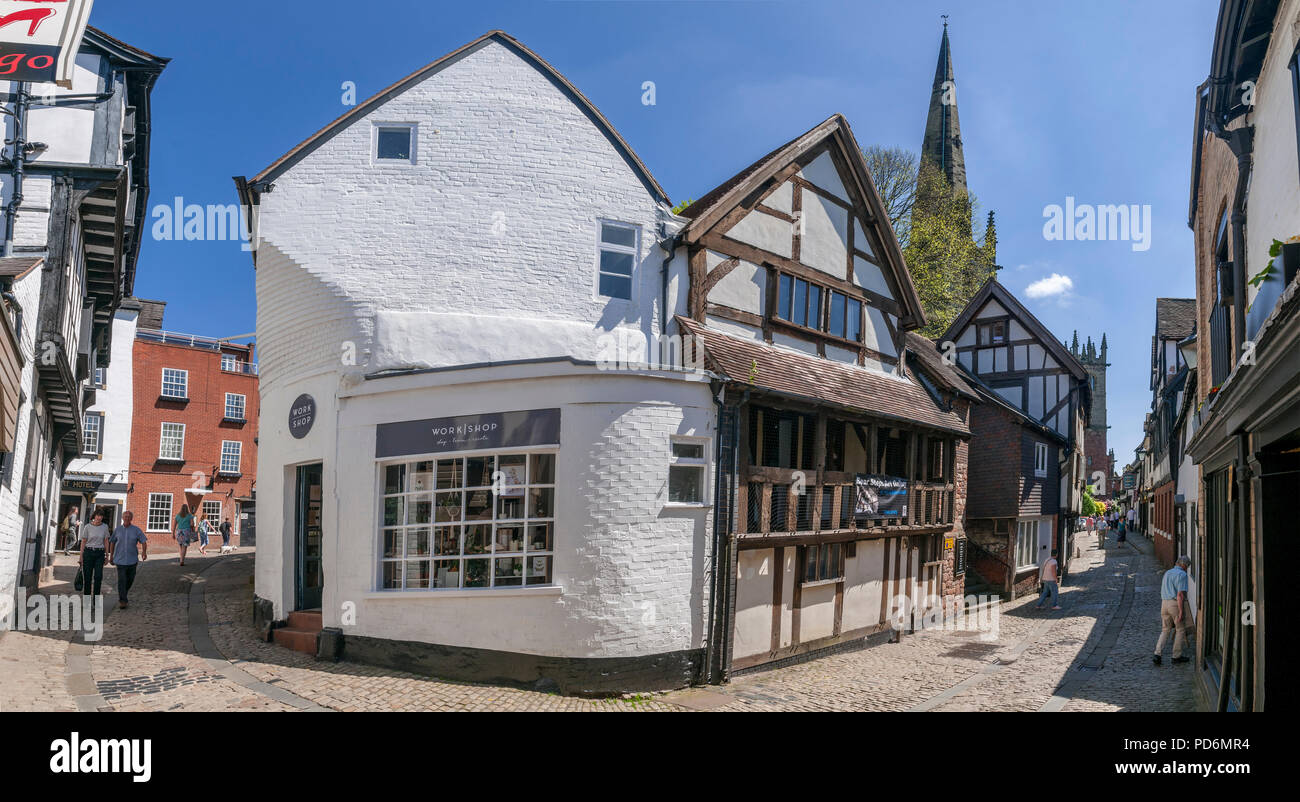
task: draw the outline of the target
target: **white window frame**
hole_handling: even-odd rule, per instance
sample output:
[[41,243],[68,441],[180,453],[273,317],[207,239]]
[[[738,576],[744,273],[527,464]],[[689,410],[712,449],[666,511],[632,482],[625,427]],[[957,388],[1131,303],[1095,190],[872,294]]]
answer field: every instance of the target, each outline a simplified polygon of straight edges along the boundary
[[[637,297],[637,281],[640,257],[641,227],[636,224],[606,219],[598,218],[596,228],[596,242],[592,289],[594,301],[618,301],[628,303],[634,303]],[[629,278],[629,297],[625,299],[615,296],[605,295],[600,292],[601,262],[601,253],[607,250],[613,252],[632,255],[632,269]],[[604,242],[602,234],[604,226],[633,230],[634,242],[632,246],[625,246]],[[622,275],[611,273],[607,275]]]
[[[158,493],[150,492],[148,496],[148,504],[146,512],[146,532],[171,532],[172,508],[173,497],[171,493]],[[162,499],[166,498],[166,510],[161,529],[154,524],[155,499]]]
[[[219,473],[228,475],[241,474],[242,458],[242,441],[235,441],[223,440],[221,446],[221,452],[219,464]],[[233,471],[227,467],[227,457],[233,456],[235,462]],[[227,446],[234,446],[234,449],[228,449]]]
[[[224,418],[228,420],[233,420],[246,421],[246,396],[243,394],[231,393],[227,392],[225,395]],[[231,398],[239,398],[239,414],[237,417],[231,415]]]
[[[222,512],[222,502],[218,499],[204,499],[200,504],[200,511],[204,513],[206,519],[215,530],[220,523]],[[209,505],[215,505],[218,509],[215,517],[209,514],[207,509]]]
[[1035,442],[1034,445],[1035,450],[1034,465],[1034,476],[1040,478],[1045,478],[1048,473],[1048,461],[1049,449],[1047,444]]
[[[700,477],[700,502],[673,501],[670,494],[665,501],[665,506],[698,508],[712,506],[709,502],[710,480],[709,482],[710,439],[706,437],[672,435],[669,439],[668,462],[669,481],[666,486],[666,493],[671,494],[671,476],[673,467],[683,466],[698,470]],[[698,458],[680,457],[674,453],[673,445],[700,445],[702,456]]]
[[233,372],[238,371],[239,360],[234,354],[222,353],[221,356],[220,370]]
[[[182,423],[166,422],[161,422],[160,429],[159,460],[184,461],[184,448],[186,424]],[[180,452],[179,456],[170,456],[164,452],[164,446],[166,442],[166,432],[169,426],[180,426]]]
[[[188,369],[163,368],[160,395],[165,398],[188,399]],[[182,393],[178,395],[168,392],[168,379],[167,375],[169,371],[180,375],[181,379],[179,382],[182,386]],[[170,384],[179,383],[174,380]]]
[[[104,412],[85,412],[83,416],[83,429],[82,456],[88,456],[101,457],[103,452],[103,426]],[[87,449],[87,438],[91,433],[91,428],[90,422],[92,418],[96,421],[94,426],[95,450]]]
[[[377,121],[372,124],[372,130],[370,150],[371,162],[373,166],[390,165],[403,165],[412,166],[417,164],[418,144],[418,124],[413,122],[381,122]],[[410,140],[410,155],[408,159],[400,159],[380,158],[378,151],[379,134],[381,129],[396,129],[403,128],[409,130]]]
[[[418,594],[422,596],[445,595],[453,596],[552,593],[557,590],[556,540],[558,536],[555,502],[558,496],[559,449],[555,445],[433,453],[376,461],[376,504],[374,524],[376,538],[374,592],[377,597]],[[470,492],[467,488],[466,464],[462,461],[460,483],[443,488],[438,485],[438,461],[489,458],[524,455],[527,468],[523,484],[518,486],[528,499],[533,489],[551,490],[551,515],[534,516],[528,510],[523,517],[498,518],[501,503],[494,492],[491,497],[492,516],[485,519],[438,521],[438,493]],[[484,553],[465,552],[466,532],[460,533],[459,552],[439,555],[437,545],[438,530],[447,531],[470,527],[474,522],[489,528],[489,549]],[[425,561],[431,560],[429,587],[406,587],[405,567],[401,568],[401,587],[384,587],[385,564]],[[525,575],[519,584],[496,584],[496,560],[523,558]],[[465,561],[487,558],[490,570],[488,586],[472,587],[464,585],[466,572]],[[498,526],[520,527],[524,530],[523,551],[498,551]],[[459,561],[458,587],[434,587],[438,560]],[[549,582],[527,583],[527,560],[534,557],[549,559]],[[429,552],[427,556],[410,556],[407,532],[429,529]],[[401,491],[387,494],[385,473],[390,467],[406,465],[408,474]],[[553,457],[552,482],[539,482],[531,475],[534,456]],[[529,530],[534,523],[550,525],[549,548],[533,550]],[[388,499],[400,499],[406,516],[403,523],[386,525],[386,510]],[[385,531],[402,532],[401,556],[385,557]],[[432,500],[428,523],[411,520],[409,502]],[[434,463],[430,474],[410,474],[410,466],[424,462]],[[427,476],[428,487],[413,490],[411,476]],[[491,490],[483,485],[472,485],[474,491]]]
[[[1037,560],[1039,548],[1039,534],[1042,519],[1038,518],[1029,518],[1016,521],[1015,563],[1017,571],[1039,566]],[[1022,541],[1026,534],[1030,536],[1032,542],[1028,548],[1028,555],[1025,554],[1025,547]],[[1022,561],[1025,556],[1030,558],[1029,562]]]
[[94,387],[97,389],[104,389],[106,385],[107,372],[107,368],[95,367],[93,373],[93,377]]

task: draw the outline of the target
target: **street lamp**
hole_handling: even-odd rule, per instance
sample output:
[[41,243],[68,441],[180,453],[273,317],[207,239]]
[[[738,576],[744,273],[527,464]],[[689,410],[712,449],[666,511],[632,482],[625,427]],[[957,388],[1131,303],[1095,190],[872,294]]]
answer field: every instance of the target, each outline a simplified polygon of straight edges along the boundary
[[1188,337],[1178,342],[1177,347],[1182,357],[1184,362],[1188,367],[1193,369],[1197,368],[1197,336],[1194,330]]

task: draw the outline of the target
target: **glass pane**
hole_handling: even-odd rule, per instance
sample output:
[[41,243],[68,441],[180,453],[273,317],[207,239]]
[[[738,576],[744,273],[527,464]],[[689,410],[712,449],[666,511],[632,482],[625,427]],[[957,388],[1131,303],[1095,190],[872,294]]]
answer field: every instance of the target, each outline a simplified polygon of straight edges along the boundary
[[465,526],[464,554],[479,554],[488,553],[490,549],[491,526],[486,524]]
[[498,526],[496,531],[495,552],[523,552],[523,526]]
[[678,458],[699,459],[703,458],[703,443],[693,443],[673,442],[672,447],[673,455]]
[[465,516],[466,520],[491,520],[493,511],[492,494],[490,490],[485,489],[466,493],[468,497],[466,507]]
[[402,534],[401,530],[395,529],[386,529],[383,533],[383,551],[382,556],[385,558],[400,558],[402,555]]
[[829,565],[829,558],[831,549],[823,545],[819,550],[818,559],[818,579],[829,578],[831,575]]
[[524,515],[524,487],[511,489],[509,493],[502,493],[498,498],[496,519],[501,520],[523,519]]
[[538,557],[529,557],[527,561],[527,578],[526,582],[528,585],[543,584],[549,584],[551,580],[551,562],[552,558],[549,556],[542,556]]
[[402,564],[399,560],[398,561],[386,562],[382,564],[382,587],[385,589],[400,589],[402,586]]
[[490,559],[468,559],[464,561],[465,575],[464,587],[488,587],[490,583]]
[[434,519],[438,522],[454,522],[462,519],[463,498],[464,494],[460,491],[455,492],[439,493],[435,494],[436,514]]
[[495,560],[495,586],[516,586],[523,585],[524,561],[521,556]]
[[542,523],[540,524],[534,524],[529,526],[529,536],[528,547],[529,551],[551,551],[551,530],[552,524],[548,523]]
[[522,486],[526,479],[526,456],[521,454],[513,455],[500,455],[497,460],[497,469],[500,473],[503,484],[508,492],[512,488],[518,488],[519,492],[510,495],[522,495]]
[[430,556],[430,530],[426,527],[424,528],[408,529],[406,532],[406,555],[408,558],[413,557],[426,557]]
[[816,576],[818,546],[808,546],[805,557],[805,581],[815,581]]
[[636,232],[634,228],[605,224],[601,224],[601,240],[607,243],[629,247],[635,247]]
[[809,291],[808,314],[808,326],[821,329],[820,305],[821,303],[821,288],[816,285],[809,285]]
[[632,254],[602,250],[600,254],[600,272],[611,276],[631,279],[634,261]]
[[442,489],[463,487],[463,468],[461,459],[450,459],[448,460],[438,460],[437,465],[437,488]]
[[422,497],[413,497],[407,499],[407,524],[426,524],[431,522],[432,504],[428,496]]
[[405,563],[406,588],[410,589],[415,588],[427,589],[430,585],[430,562],[426,560],[410,561]]
[[807,282],[800,280],[795,280],[794,285],[793,315],[791,321],[800,325],[806,325],[807,321],[807,296],[808,286]]
[[669,467],[669,501],[675,503],[701,503],[700,480],[703,474],[703,467],[674,465]]
[[833,335],[841,337],[845,336],[845,328],[844,324],[845,310],[845,296],[839,293],[832,292],[830,297],[829,332]]
[[378,159],[400,159],[409,160],[410,152],[411,130],[407,128],[380,128],[378,132]]
[[403,480],[405,472],[405,465],[390,465],[385,468],[384,494],[391,494],[403,492]]
[[841,574],[840,567],[840,559],[842,544],[836,543],[830,545],[829,576],[833,577],[837,577]]
[[601,274],[599,278],[599,294],[603,296],[622,299],[631,299],[631,278]]
[[439,588],[460,588],[461,563],[457,560],[437,560],[434,565],[433,586]]
[[538,454],[530,456],[529,483],[534,484],[554,484],[555,454]]
[[413,492],[433,490],[433,483],[432,462],[428,461],[424,461],[414,465],[412,470],[409,475],[409,483],[408,490]]
[[451,526],[447,527],[438,527],[434,528],[435,550],[436,555],[458,555],[460,551],[459,537],[460,531],[460,526]]
[[778,299],[777,316],[786,320],[791,320],[792,292],[792,278],[787,275],[781,275],[779,281]]
[[862,306],[860,301],[854,300],[849,300],[846,306],[846,331],[845,336],[849,339],[857,341],[861,341],[861,326]]
[[471,457],[466,459],[465,487],[490,487],[492,483],[492,475],[494,468],[494,457]]
[[554,488],[531,488],[530,493],[531,499],[529,505],[528,516],[534,518],[545,518],[554,516]]
[[384,526],[390,526],[399,525],[404,522],[404,499],[400,497],[384,498]]

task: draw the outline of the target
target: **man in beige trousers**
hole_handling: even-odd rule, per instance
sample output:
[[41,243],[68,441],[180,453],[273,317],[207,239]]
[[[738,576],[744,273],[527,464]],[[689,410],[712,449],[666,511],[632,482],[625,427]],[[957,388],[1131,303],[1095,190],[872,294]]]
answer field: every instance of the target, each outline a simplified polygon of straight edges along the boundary
[[1156,665],[1161,665],[1162,660],[1161,653],[1171,630],[1174,630],[1172,662],[1176,664],[1185,663],[1190,659],[1183,655],[1186,644],[1186,634],[1190,621],[1187,602],[1188,583],[1189,579],[1186,570],[1190,563],[1190,558],[1185,555],[1178,558],[1174,567],[1168,570],[1164,575],[1161,586],[1161,612],[1162,630],[1156,646],[1152,661]]

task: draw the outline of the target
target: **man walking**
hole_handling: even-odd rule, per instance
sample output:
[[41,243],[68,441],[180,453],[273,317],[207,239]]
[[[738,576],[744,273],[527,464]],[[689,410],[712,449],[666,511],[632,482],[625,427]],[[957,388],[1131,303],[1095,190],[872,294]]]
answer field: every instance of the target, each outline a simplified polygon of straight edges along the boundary
[[128,593],[134,581],[139,560],[147,560],[147,540],[141,529],[133,525],[133,512],[127,511],[122,514],[122,524],[117,527],[109,538],[110,549],[109,560],[116,566],[118,587],[119,609],[128,607]]
[[1185,555],[1178,558],[1175,565],[1164,574],[1161,587],[1161,614],[1162,628],[1153,657],[1153,663],[1158,666],[1162,663],[1161,653],[1171,630],[1175,631],[1173,642],[1173,664],[1186,663],[1190,659],[1183,655],[1186,643],[1186,633],[1190,619],[1187,605],[1188,575],[1185,570],[1190,564],[1190,558]]
[[1127,531],[1134,532],[1136,531],[1136,523],[1138,516],[1137,511],[1135,507],[1131,507],[1127,513],[1127,523],[1128,521]]
[[230,545],[230,540],[232,528],[229,519],[225,518],[220,525],[219,530],[223,543],[222,542],[223,550]]
[[1058,571],[1057,550],[1052,550],[1051,555],[1043,564],[1040,570],[1040,581],[1042,588],[1039,601],[1035,609],[1042,609],[1044,601],[1050,594],[1053,611],[1062,609],[1058,603]]

